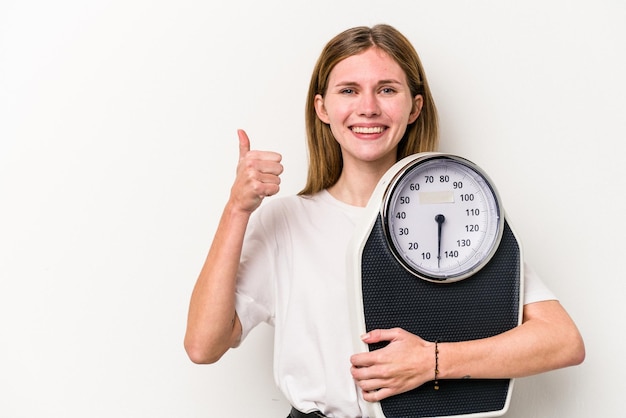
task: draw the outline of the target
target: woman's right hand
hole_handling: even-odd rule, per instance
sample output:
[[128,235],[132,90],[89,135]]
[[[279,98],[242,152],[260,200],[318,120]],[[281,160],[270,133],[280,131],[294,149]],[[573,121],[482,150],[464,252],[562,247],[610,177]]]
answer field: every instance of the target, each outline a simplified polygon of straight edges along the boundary
[[283,171],[283,166],[280,162],[283,156],[275,152],[250,150],[250,140],[244,130],[240,129],[237,132],[239,139],[239,162],[237,165],[237,176],[230,193],[230,200],[234,207],[245,212],[253,212],[261,203],[265,197],[275,195],[280,189],[280,175]]
[[244,130],[238,130],[239,144],[239,162],[238,162],[236,179],[231,189],[231,193],[230,198],[231,202],[237,209],[251,213],[259,206],[265,197],[275,195],[280,190],[280,179],[279,175],[283,172],[283,167],[281,163],[282,156],[276,152],[264,151],[250,150],[250,140]]

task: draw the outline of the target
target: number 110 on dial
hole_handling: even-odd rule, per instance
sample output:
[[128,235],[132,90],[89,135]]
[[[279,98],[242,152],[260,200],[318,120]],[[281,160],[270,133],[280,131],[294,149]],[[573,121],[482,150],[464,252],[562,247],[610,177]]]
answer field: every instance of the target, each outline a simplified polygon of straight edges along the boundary
[[502,235],[503,221],[500,211],[500,201],[495,188],[487,176],[478,166],[462,158],[446,154],[430,154],[422,157],[418,154],[417,158],[402,169],[389,186],[384,198],[383,215],[388,243],[396,257],[405,268],[423,279],[440,282],[461,280],[473,274],[487,263],[496,250]]

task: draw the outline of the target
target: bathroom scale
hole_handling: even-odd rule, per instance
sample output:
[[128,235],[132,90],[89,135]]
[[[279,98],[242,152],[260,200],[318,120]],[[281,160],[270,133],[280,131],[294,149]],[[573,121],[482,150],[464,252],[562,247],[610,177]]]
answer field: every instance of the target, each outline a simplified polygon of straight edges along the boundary
[[[400,327],[428,341],[441,343],[465,341],[490,337],[514,328],[522,322],[523,269],[521,245],[505,215],[502,202],[493,182],[479,166],[462,157],[445,153],[418,153],[400,160],[381,178],[367,206],[361,223],[357,226],[348,251],[348,276],[355,348],[357,352],[371,351],[383,348],[387,343],[367,345],[359,337],[370,330]],[[508,410],[514,379],[479,379],[437,380],[435,385],[435,353],[433,353],[433,380],[413,390],[373,403],[368,403],[370,416],[377,418],[458,417],[483,417],[503,415]]]

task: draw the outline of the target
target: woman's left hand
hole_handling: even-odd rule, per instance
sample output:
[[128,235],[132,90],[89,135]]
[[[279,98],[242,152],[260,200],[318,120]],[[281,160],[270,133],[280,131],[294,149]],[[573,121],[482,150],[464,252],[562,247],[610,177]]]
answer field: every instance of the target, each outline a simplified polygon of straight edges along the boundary
[[435,362],[435,345],[417,336],[399,328],[380,330],[374,330],[364,335],[362,339],[365,343],[370,344],[389,341],[388,345],[380,349],[369,352],[359,353],[351,356],[351,374],[363,392],[363,396],[366,401],[373,402],[379,401],[385,398],[411,390],[434,378]]

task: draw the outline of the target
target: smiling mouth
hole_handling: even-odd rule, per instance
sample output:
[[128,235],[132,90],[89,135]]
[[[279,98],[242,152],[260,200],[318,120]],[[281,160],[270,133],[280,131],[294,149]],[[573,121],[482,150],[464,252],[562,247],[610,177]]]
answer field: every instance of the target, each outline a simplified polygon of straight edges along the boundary
[[355,133],[362,134],[377,134],[382,133],[385,129],[385,128],[381,126],[373,127],[361,127],[355,126],[350,129]]

